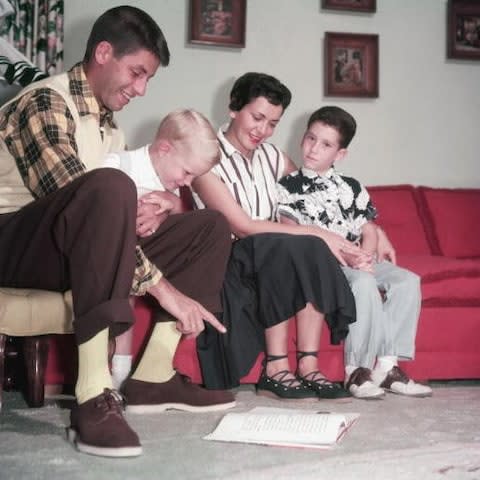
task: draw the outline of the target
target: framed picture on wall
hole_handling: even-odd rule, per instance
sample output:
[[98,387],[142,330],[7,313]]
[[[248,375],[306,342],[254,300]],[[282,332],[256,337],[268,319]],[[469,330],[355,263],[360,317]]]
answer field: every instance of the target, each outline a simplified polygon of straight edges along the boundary
[[189,42],[193,44],[199,44],[235,47],[245,47],[246,7],[246,0],[190,0],[190,13]]
[[476,0],[449,0],[448,4],[447,27],[447,54],[449,58],[468,59],[480,60],[480,1]]
[[376,12],[376,0],[322,0],[322,8],[326,9],[341,10],[355,11],[364,12]]
[[379,87],[379,74],[378,61],[379,39],[377,34],[359,34],[326,32],[324,44],[324,70],[325,96],[373,97],[378,97]]

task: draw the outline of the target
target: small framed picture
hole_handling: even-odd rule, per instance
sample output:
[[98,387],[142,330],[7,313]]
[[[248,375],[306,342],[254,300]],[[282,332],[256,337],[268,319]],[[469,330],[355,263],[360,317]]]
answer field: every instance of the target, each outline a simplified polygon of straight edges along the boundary
[[232,47],[245,47],[246,9],[246,0],[190,0],[190,17],[189,42],[193,44],[199,44],[225,46]]
[[341,10],[353,11],[364,12],[376,12],[376,0],[322,0],[322,8],[326,9]]
[[449,58],[480,60],[480,1],[476,0],[449,0],[448,5],[447,28],[447,54]]
[[379,75],[378,60],[379,40],[377,34],[359,34],[326,32],[324,46],[325,96],[374,97],[378,97],[379,87]]

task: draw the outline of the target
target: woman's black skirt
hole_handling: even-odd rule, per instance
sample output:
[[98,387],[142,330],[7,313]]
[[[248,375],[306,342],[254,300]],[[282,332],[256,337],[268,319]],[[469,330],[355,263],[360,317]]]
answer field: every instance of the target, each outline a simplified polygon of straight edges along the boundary
[[249,372],[258,356],[265,348],[264,330],[288,319],[304,308],[310,301],[319,311],[324,313],[331,332],[331,343],[338,344],[347,336],[349,324],[355,321],[355,302],[348,283],[337,261],[324,241],[316,237],[273,233],[265,233],[251,236],[234,242],[226,273],[222,297],[224,311],[223,322],[227,329],[227,334],[220,334],[208,324],[205,331],[197,338],[197,347],[204,383],[207,388],[222,389],[238,386],[240,378]]

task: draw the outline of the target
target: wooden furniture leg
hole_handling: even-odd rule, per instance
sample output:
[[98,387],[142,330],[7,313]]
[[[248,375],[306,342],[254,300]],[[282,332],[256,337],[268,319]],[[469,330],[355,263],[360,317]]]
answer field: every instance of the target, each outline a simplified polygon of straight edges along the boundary
[[36,336],[24,337],[24,357],[26,372],[26,398],[27,404],[31,407],[40,407],[44,405],[45,381],[45,376],[49,345],[49,335],[42,335]]

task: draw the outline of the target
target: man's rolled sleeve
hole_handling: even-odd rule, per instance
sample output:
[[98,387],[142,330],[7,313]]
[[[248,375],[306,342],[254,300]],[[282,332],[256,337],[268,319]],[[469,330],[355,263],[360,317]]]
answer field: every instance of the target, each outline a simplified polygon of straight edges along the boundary
[[135,296],[142,296],[146,294],[148,289],[157,284],[163,276],[160,270],[155,265],[150,262],[138,245],[136,248],[136,266],[132,286],[130,293]]

